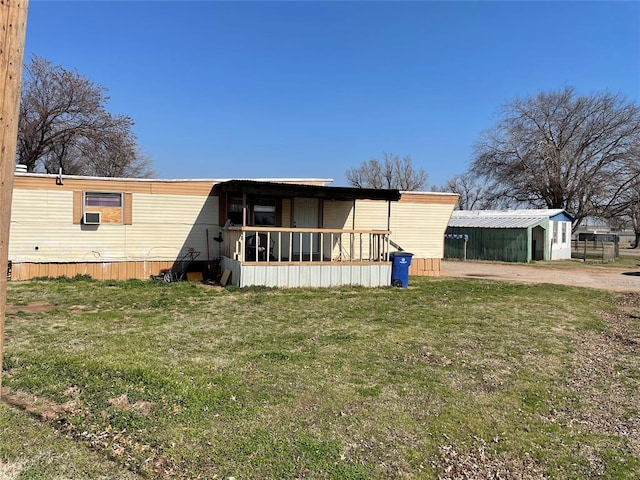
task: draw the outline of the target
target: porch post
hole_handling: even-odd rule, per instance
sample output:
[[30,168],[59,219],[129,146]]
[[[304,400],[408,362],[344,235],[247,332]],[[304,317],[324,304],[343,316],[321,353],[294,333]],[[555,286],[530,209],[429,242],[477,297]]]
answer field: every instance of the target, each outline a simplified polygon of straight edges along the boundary
[[247,193],[243,192],[242,201],[243,204],[242,209],[242,226],[245,227],[247,226],[247,207],[246,194]]
[[356,199],[353,199],[353,203],[352,208],[353,212],[352,217],[352,225],[351,229],[354,230],[355,230],[355,225],[356,207]]
[[289,214],[290,218],[289,221],[289,225],[292,227],[296,227],[295,222],[295,213],[294,215],[295,209],[295,197],[291,197],[290,200],[290,210]]

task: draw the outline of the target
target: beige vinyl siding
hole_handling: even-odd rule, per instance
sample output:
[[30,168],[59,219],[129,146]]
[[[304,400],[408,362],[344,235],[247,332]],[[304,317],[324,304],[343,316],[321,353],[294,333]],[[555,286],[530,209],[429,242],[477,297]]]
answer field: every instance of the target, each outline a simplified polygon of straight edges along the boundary
[[[439,269],[439,263],[432,262],[427,265],[417,259],[442,259],[444,251],[444,234],[454,207],[457,196],[414,194],[407,197],[410,199],[403,202],[391,202],[390,238],[406,251],[413,253],[417,265],[423,265],[424,269],[434,267]],[[356,202],[355,213],[351,212],[343,228],[351,228],[352,222],[351,215],[355,215],[355,229],[387,229],[388,203],[381,201],[360,200]],[[328,208],[332,202],[325,202],[325,220],[338,218],[334,209]]]
[[352,211],[353,201],[324,201],[323,206],[323,217],[322,224],[323,228],[332,229],[351,229],[352,223]]
[[73,192],[69,191],[25,190],[14,190],[12,200],[12,212],[10,229],[9,252],[9,260],[16,261],[57,261],[49,260],[70,252],[79,241],[72,232],[79,230],[81,226],[73,224]]
[[[114,262],[129,261],[174,260],[180,253],[192,248],[200,252],[199,260],[206,260],[207,228],[211,239],[218,234],[218,197],[186,195],[158,195],[137,193],[132,195],[132,225],[106,224],[95,226],[73,224],[73,191],[31,190],[15,189],[13,194],[12,215],[9,249],[9,258],[14,262],[32,262],[36,263],[57,262]],[[210,252],[210,256],[218,254]]]
[[398,244],[406,251],[413,253],[416,258],[431,258],[442,259],[444,252],[444,234],[455,205],[442,203],[431,204],[423,203],[418,204],[404,203],[392,204],[391,211],[391,239]]
[[441,260],[444,255],[444,234],[459,195],[450,194],[419,192],[404,192],[400,201],[391,205],[391,228],[392,232],[391,239],[407,251],[414,254],[409,271],[409,275],[424,276],[439,276],[441,271]]
[[[352,213],[353,201],[324,201],[323,206],[323,227],[329,229],[351,229],[353,220]],[[332,237],[333,243],[324,247],[325,255],[328,255],[332,260],[341,258],[341,254],[348,257],[350,247],[349,243],[350,239],[349,235],[343,234]]]
[[[457,196],[427,195],[413,194],[410,198],[417,203],[407,201],[401,202],[391,202],[390,239],[407,251],[413,253],[415,258],[434,259],[442,259],[444,250],[444,234],[454,207]],[[387,202],[373,201],[357,201],[355,212],[355,228],[386,229],[388,212]]]
[[[387,230],[388,204],[386,201],[356,200],[355,210],[352,215],[354,220],[354,229],[377,230]],[[354,242],[353,248],[358,252],[362,247],[363,257],[370,257],[370,250],[367,236],[359,235],[353,238]]]
[[[350,230],[353,226],[353,201],[325,201],[323,205],[323,227],[329,229],[343,229]],[[332,260],[342,258],[349,258],[351,255],[351,238],[349,234],[334,235],[332,244],[325,247],[325,250],[329,255]]]
[[209,232],[209,258],[217,256],[217,252],[210,251],[218,246],[211,240],[220,230],[218,219],[218,198],[189,196],[133,194],[133,217],[132,225],[127,227],[127,249],[129,253],[150,260],[162,260],[166,258],[174,258],[191,248],[200,253],[198,260],[207,260],[207,228]]
[[354,216],[355,220],[355,229],[372,229],[387,230],[388,222],[388,202],[384,201],[362,200],[356,201]]

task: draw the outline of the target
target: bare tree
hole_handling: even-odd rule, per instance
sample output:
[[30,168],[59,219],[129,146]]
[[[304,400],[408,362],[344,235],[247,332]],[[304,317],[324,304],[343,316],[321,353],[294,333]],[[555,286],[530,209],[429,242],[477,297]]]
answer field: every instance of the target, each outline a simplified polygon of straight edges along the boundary
[[640,172],[636,172],[630,185],[616,194],[611,203],[606,206],[601,216],[609,222],[619,228],[632,228],[634,232],[635,236],[634,248],[640,248]]
[[105,108],[108,98],[104,87],[97,85],[78,73],[69,71],[38,56],[33,56],[25,71],[21,100],[18,139],[17,162],[27,165],[27,171],[55,173],[61,168],[68,174],[107,176],[148,177],[153,174],[149,160],[139,154],[135,136],[132,131],[133,121],[129,116],[110,114]]
[[476,177],[469,173],[455,175],[442,186],[431,186],[432,191],[449,192],[460,195],[455,209],[462,210],[475,210],[496,208],[501,204],[486,187],[484,184],[480,183]]
[[418,190],[424,187],[427,181],[427,173],[421,168],[416,170],[413,166],[411,156],[402,157],[384,152],[382,162],[375,158],[362,162],[360,166],[355,168],[351,168],[346,171],[347,182],[352,186],[359,188],[392,189],[397,189],[403,191],[411,191]]
[[633,190],[634,197],[634,201],[629,203],[621,216],[622,220],[625,221],[624,225],[630,225],[634,232],[635,238],[633,248],[637,250],[640,246],[640,191],[636,189]]
[[640,140],[640,109],[637,104],[627,102],[622,96],[605,92],[586,96],[576,94],[572,87],[566,87],[562,90],[539,94],[535,97],[513,100],[503,107],[501,119],[495,128],[484,132],[475,149],[475,159],[470,172],[486,179],[490,187],[498,197],[512,200],[520,204],[550,208],[564,208],[575,217],[574,228],[587,216],[599,216],[615,198],[634,181],[633,173],[638,171]]

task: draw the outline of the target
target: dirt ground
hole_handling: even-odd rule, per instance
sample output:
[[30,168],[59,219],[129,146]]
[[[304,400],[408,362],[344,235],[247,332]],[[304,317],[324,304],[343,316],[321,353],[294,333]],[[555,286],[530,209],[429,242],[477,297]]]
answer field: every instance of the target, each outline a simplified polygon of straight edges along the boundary
[[574,268],[530,265],[524,264],[512,264],[493,262],[469,261],[442,261],[442,277],[463,277],[478,278],[525,283],[547,283],[577,286],[624,292],[640,292],[640,258],[639,256],[637,268],[599,267],[595,266],[587,267],[579,265]]

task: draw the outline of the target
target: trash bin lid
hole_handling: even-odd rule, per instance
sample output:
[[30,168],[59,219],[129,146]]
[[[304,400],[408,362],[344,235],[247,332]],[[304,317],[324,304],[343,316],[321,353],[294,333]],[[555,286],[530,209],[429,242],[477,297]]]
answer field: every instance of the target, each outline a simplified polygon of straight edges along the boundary
[[401,252],[391,252],[389,255],[392,257],[411,257],[415,254],[408,252],[403,251]]

